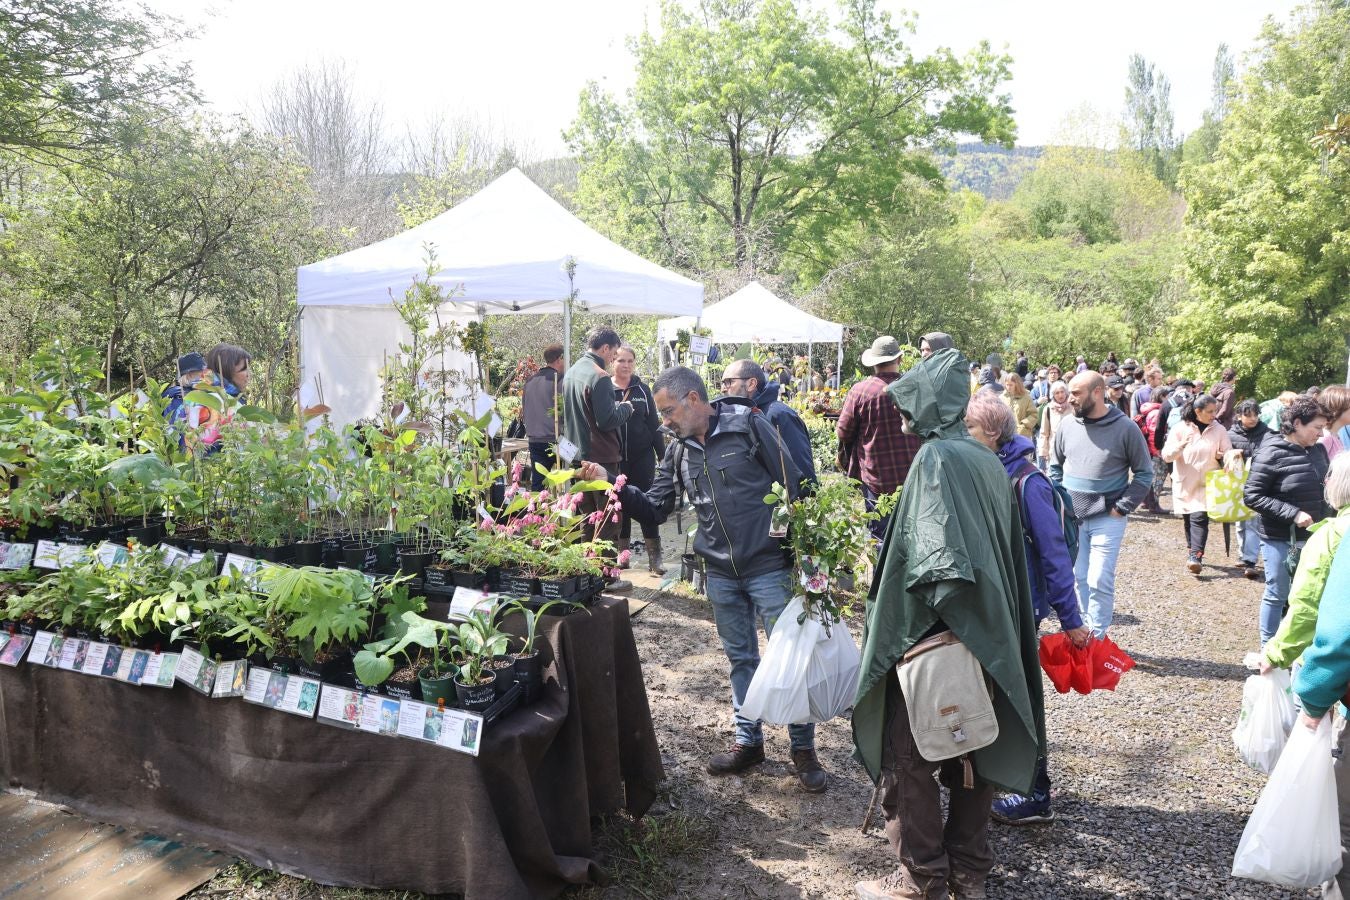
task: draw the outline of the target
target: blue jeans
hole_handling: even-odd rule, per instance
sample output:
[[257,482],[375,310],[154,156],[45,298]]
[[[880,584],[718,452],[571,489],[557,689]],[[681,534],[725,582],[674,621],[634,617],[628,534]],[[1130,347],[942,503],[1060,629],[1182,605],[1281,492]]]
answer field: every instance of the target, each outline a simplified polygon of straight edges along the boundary
[[[712,604],[717,630],[731,667],[732,698],[736,724],[735,742],[747,746],[763,745],[762,723],[744,718],[738,712],[760,661],[756,620],[762,623],[766,636],[770,635],[778,617],[791,597],[793,586],[791,569],[784,569],[761,575],[736,579],[710,572],[707,576],[707,594]],[[815,725],[807,723],[788,726],[792,751],[814,748]]]
[[[869,521],[868,525],[869,531],[874,540],[880,542],[884,540],[890,517],[888,515]],[[878,494],[864,484],[862,490],[866,510],[869,514],[874,511],[880,498]]]
[[1239,543],[1239,560],[1243,563],[1255,564],[1261,557],[1261,538],[1255,518],[1238,522],[1237,527]]
[[1115,569],[1127,523],[1127,517],[1104,513],[1079,521],[1079,547],[1074,569],[1080,606],[1084,612],[1085,623],[1097,638],[1104,637],[1112,622],[1115,598]]
[[[1265,588],[1262,598],[1259,618],[1260,638],[1262,646],[1272,638],[1278,629],[1287,605],[1291,580],[1285,564],[1290,552],[1291,544],[1289,540],[1269,540],[1262,538],[1261,543],[1261,554],[1264,566]],[[1299,542],[1300,547],[1305,542]]]
[[550,442],[543,442],[529,441],[528,446],[531,463],[530,469],[531,481],[531,490],[537,492],[542,490],[544,486],[544,476],[534,468],[535,463],[542,464],[545,469],[551,469],[555,463],[554,444]]

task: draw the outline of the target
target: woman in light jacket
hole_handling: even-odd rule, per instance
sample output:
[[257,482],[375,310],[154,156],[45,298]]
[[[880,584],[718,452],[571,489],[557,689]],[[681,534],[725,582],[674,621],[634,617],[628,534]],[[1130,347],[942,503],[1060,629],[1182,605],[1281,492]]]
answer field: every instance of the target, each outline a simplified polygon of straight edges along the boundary
[[1207,540],[1209,521],[1206,509],[1206,474],[1219,468],[1232,446],[1228,433],[1216,419],[1217,401],[1209,394],[1200,394],[1183,407],[1180,423],[1169,432],[1161,454],[1164,461],[1173,464],[1173,512],[1183,516],[1188,549],[1187,570],[1196,574],[1200,573]]
[[1056,381],[1051,385],[1049,393],[1050,399],[1042,409],[1037,441],[1037,451],[1039,467],[1044,471],[1056,433],[1062,421],[1073,415],[1073,409],[1069,399],[1069,389],[1063,381]]
[[1015,421],[1017,433],[1029,439],[1034,436],[1039,419],[1039,413],[1022,379],[1014,372],[1005,372],[1001,380],[1004,390],[1001,399],[1009,408]]

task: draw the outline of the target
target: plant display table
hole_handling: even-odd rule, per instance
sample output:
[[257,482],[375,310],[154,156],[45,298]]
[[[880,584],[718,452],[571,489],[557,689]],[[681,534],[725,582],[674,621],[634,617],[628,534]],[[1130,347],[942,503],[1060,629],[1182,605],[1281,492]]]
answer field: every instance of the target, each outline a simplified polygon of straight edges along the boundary
[[234,853],[258,865],[334,885],[461,893],[468,899],[557,895],[566,885],[594,882],[600,873],[591,835],[591,818],[625,808],[636,815],[648,809],[663,773],[625,599],[603,598],[566,618],[544,618],[546,687],[540,699],[489,726],[477,759],[420,742],[338,729],[234,699],[208,699],[182,685],[162,691],[25,664],[0,670],[0,772],[4,778],[100,820],[176,835]]

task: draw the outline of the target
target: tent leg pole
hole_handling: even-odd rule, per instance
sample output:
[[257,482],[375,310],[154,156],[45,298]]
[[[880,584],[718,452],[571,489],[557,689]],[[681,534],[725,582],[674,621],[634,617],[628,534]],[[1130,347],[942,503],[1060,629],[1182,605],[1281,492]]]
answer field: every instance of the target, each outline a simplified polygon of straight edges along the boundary
[[838,387],[842,387],[843,380],[842,373],[843,351],[842,339],[838,345],[836,372],[836,378],[838,383]]
[[567,366],[571,365],[570,341],[571,335],[571,322],[572,302],[570,298],[564,300],[563,317],[563,339],[564,359]]

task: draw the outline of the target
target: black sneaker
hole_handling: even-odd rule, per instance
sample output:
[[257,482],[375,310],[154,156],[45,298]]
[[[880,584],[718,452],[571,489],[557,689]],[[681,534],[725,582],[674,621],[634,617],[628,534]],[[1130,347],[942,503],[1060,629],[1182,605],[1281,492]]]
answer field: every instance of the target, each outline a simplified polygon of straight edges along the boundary
[[745,745],[737,743],[730,746],[726,752],[715,754],[709,761],[707,765],[707,773],[714,775],[722,775],[739,773],[765,761],[763,745]]

